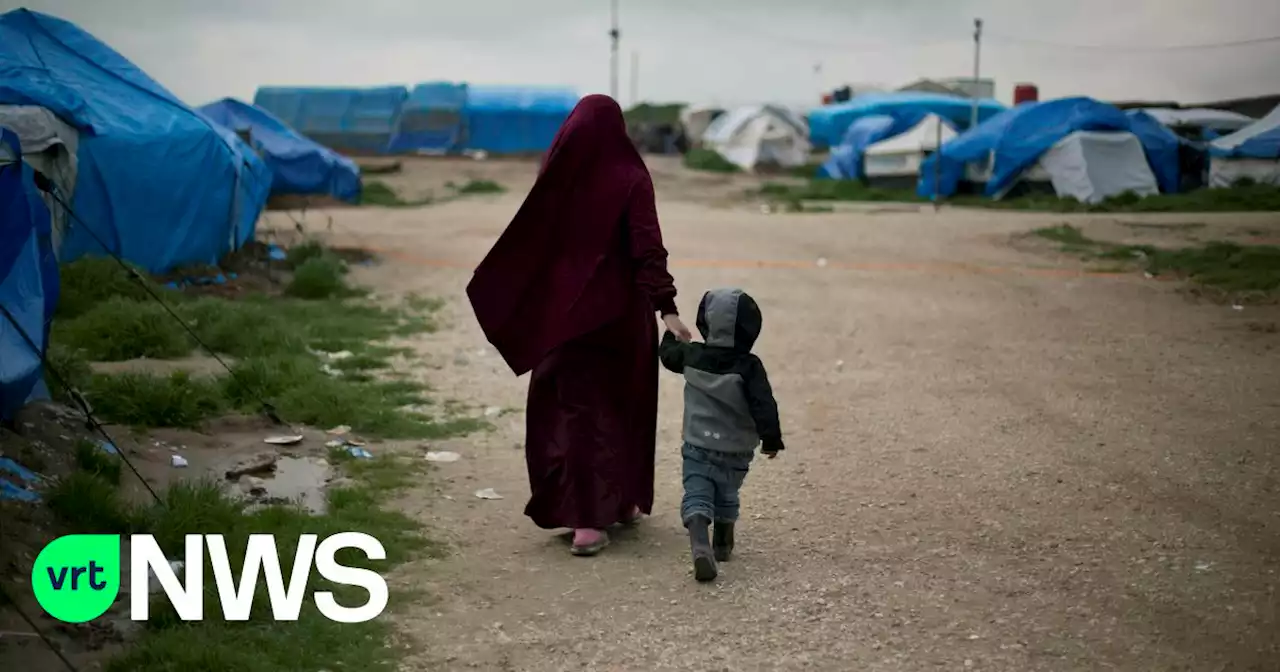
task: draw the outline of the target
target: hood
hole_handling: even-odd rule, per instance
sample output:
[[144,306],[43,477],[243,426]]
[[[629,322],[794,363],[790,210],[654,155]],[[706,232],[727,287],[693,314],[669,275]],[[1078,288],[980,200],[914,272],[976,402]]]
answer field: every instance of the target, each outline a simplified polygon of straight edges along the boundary
[[760,334],[762,326],[762,315],[755,300],[739,288],[709,290],[703,297],[699,305],[696,322],[697,328],[708,346],[728,348],[743,352],[749,352]]

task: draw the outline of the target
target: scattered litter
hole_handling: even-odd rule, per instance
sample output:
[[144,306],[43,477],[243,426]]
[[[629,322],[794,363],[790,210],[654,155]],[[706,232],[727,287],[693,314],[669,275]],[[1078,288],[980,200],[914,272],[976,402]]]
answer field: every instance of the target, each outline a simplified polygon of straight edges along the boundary
[[326,356],[332,361],[337,361],[347,359],[354,356],[353,352],[344,350],[342,351],[326,353]]
[[287,257],[287,253],[280,247],[274,244],[270,244],[268,247],[268,255],[269,259],[277,261],[284,261]]
[[759,207],[762,214],[772,214],[772,209],[769,204],[763,204]]
[[40,476],[17,463],[10,458],[0,457],[0,471],[7,472],[16,476],[24,482],[32,483],[36,483],[40,481]]
[[449,451],[428,451],[425,455],[425,460],[433,462],[455,462],[459,460],[461,456],[458,453]]
[[486,408],[484,412],[485,417],[496,417],[502,413],[502,409],[499,407],[495,407],[491,406]]
[[492,488],[487,488],[478,490],[474,493],[477,498],[488,500],[500,500],[504,498]]
[[820,268],[825,268],[828,264],[827,258],[820,258],[816,260],[816,265]]
[[326,442],[325,447],[332,449],[345,447],[347,445],[345,441],[339,440],[333,440]]
[[364,442],[359,440],[353,439],[347,439],[344,444],[348,446],[362,447],[368,444]]
[[265,443],[273,445],[294,445],[299,443],[305,438],[301,435],[283,435],[267,437],[264,441]]
[[326,363],[325,364],[321,364],[320,368],[322,372],[332,377],[341,377],[344,375],[342,371],[331,367]]
[[1245,306],[1237,304],[1232,304],[1232,309],[1236,311],[1243,311]]
[[119,454],[117,447],[112,443],[104,439],[99,441],[98,445],[99,449],[108,454],[113,454],[111,455]]
[[264,474],[270,473],[275,471],[279,455],[271,452],[264,452],[241,461],[225,472],[225,477],[229,480],[235,480],[247,475]]
[[974,641],[981,639],[981,636],[977,634],[970,634],[968,638],[969,640]]
[[1195,564],[1195,570],[1199,572],[1206,572],[1212,569],[1214,563],[1210,562],[1206,562],[1202,561]]
[[328,434],[336,436],[343,436],[351,432],[351,427],[346,425],[340,425],[327,431]]
[[353,457],[360,459],[373,459],[373,454],[363,448],[355,446],[348,446],[347,451]]
[[1152,273],[1148,272],[1144,272],[1143,276],[1147,279],[1154,279],[1155,276]]
[[27,503],[35,503],[40,501],[40,495],[33,491],[16,486],[5,479],[0,479],[0,500],[9,500]]
[[179,455],[171,455],[171,466],[175,468],[184,468],[188,466],[189,462],[183,457]]

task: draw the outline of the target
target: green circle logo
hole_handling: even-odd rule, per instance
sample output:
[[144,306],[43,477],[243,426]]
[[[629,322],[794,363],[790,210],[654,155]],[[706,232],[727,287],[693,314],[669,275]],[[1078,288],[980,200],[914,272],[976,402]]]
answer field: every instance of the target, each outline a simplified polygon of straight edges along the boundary
[[32,569],[32,585],[34,594],[42,608],[52,617],[67,623],[83,623],[102,616],[113,604],[119,592],[121,571],[120,535],[67,535],[54,540],[41,551]]

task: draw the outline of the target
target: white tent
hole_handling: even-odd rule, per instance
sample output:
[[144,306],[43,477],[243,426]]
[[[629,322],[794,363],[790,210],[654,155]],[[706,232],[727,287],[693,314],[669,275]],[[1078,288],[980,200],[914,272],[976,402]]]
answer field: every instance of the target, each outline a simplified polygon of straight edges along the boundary
[[724,110],[720,107],[705,105],[691,105],[682,109],[680,113],[680,122],[683,127],[687,137],[694,141],[699,141],[716,118],[724,114]]
[[[1280,136],[1280,105],[1262,119],[1234,133],[1217,139],[1210,143],[1211,153],[1209,183],[1211,187],[1229,187],[1244,178],[1262,184],[1280,185],[1280,158],[1276,152],[1242,151],[1242,145],[1251,140],[1257,141]],[[1280,145],[1279,138],[1269,146]],[[1232,156],[1221,156],[1225,152],[1230,152]]]
[[937,150],[939,146],[958,134],[937,115],[930,114],[912,128],[896,136],[870,145],[864,152],[864,171],[870,183],[906,181],[913,186],[919,173],[921,165],[927,156]]
[[802,166],[807,162],[810,149],[807,128],[803,120],[788,110],[774,106],[751,106],[737,108],[722,115],[713,122],[702,137],[704,145],[718,153],[730,162],[746,170],[752,170],[761,165],[788,167]]
[[[1019,182],[1048,183],[1059,197],[1069,197],[1085,203],[1097,203],[1109,197],[1130,191],[1144,197],[1159,194],[1158,183],[1148,164],[1141,142],[1133,133],[1125,132],[1077,131],[1064,137],[1042,155],[1037,162],[1021,175]],[[975,182],[985,182],[990,176],[992,168],[989,161],[986,166],[969,166],[967,178]],[[1011,185],[1004,193],[998,194],[996,198],[1002,198],[1015,185]]]
[[[78,167],[78,131],[65,123],[44,107],[21,105],[0,105],[0,127],[8,128],[17,135],[22,148],[23,158],[32,168],[46,175],[56,186],[61,200],[68,204],[73,203]],[[53,249],[60,250],[61,238],[69,223],[67,210],[48,194],[40,193],[51,214],[53,229]]]
[[1206,108],[1175,109],[1169,108],[1143,108],[1143,110],[1162,124],[1169,127],[1198,127],[1223,132],[1232,132],[1248,126],[1257,120],[1235,112]]

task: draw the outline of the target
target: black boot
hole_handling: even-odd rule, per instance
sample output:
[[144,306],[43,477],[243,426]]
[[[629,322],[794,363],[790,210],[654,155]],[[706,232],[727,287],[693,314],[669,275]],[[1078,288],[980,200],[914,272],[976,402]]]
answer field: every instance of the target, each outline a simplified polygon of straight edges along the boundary
[[686,525],[689,532],[695,579],[700,582],[707,582],[716,578],[718,572],[710,539],[710,532],[711,520],[705,516],[695,514]]
[[716,560],[722,562],[729,560],[731,556],[734,546],[734,522],[717,521],[714,523],[713,538],[713,543],[714,555]]

